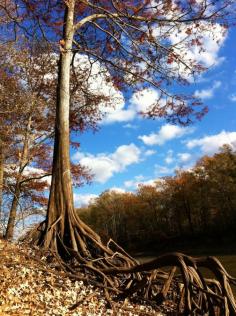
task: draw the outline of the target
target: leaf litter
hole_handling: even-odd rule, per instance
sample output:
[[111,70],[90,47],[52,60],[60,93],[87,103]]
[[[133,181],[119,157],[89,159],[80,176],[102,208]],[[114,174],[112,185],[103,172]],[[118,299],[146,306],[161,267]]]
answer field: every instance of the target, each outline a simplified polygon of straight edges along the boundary
[[[0,239],[0,315],[5,316],[9,315],[14,316],[50,316],[70,316],[101,316],[105,315],[120,316],[138,316],[153,315],[157,316],[166,315],[165,311],[170,311],[171,307],[165,306],[165,310],[145,304],[141,305],[126,300],[115,302],[112,309],[108,305],[103,290],[92,285],[86,284],[86,282],[69,278],[53,261],[50,263],[46,262],[46,258],[40,249],[30,247],[24,244],[10,243]],[[82,278],[86,280],[85,274]]]

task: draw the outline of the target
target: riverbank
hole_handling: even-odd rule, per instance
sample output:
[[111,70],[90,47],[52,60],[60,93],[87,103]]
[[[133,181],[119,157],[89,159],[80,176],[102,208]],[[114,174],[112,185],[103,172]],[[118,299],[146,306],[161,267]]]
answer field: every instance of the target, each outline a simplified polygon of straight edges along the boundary
[[145,247],[140,246],[138,247],[133,246],[129,250],[132,255],[136,257],[141,256],[157,256],[167,252],[181,252],[193,256],[207,256],[211,255],[213,256],[236,255],[236,236],[230,232],[228,235],[220,236],[215,235],[211,236],[207,236],[197,235],[196,236],[188,235],[180,237],[165,239],[157,243],[155,242],[145,245]]
[[67,277],[63,271],[60,271],[56,265],[46,263],[44,257],[38,252],[24,245],[10,243],[0,240],[0,316],[47,316],[51,315],[58,316],[103,316],[107,315],[122,316],[152,316],[175,315],[170,304],[166,304],[161,307],[135,303],[135,304],[128,301],[111,301],[112,308],[109,307],[103,290],[92,285],[86,284],[82,281],[77,281]]
[[[164,252],[181,252],[194,257],[201,257],[214,256],[218,258],[223,266],[230,275],[236,278],[236,243],[234,238],[227,238],[224,240],[218,240],[215,242],[211,239],[206,240],[205,243],[197,240],[188,240],[183,243],[179,242],[170,244]],[[153,249],[148,248],[148,249],[132,253],[133,256],[141,263],[147,262],[154,259],[163,253],[159,248],[152,247]],[[213,278],[214,276],[210,271],[206,269],[202,269],[203,276],[207,278]],[[236,296],[236,286],[232,286],[232,288],[235,298]]]

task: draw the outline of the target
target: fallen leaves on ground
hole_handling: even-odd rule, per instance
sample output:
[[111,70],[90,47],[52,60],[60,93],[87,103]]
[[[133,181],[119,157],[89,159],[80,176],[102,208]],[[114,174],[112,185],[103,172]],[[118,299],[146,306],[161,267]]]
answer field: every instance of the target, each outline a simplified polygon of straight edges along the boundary
[[81,315],[88,316],[92,316],[115,315],[113,316],[134,315],[140,316],[151,315],[165,315],[156,309],[155,310],[150,306],[144,305],[132,304],[128,302],[115,302],[116,309],[109,309],[103,291],[100,289],[90,285],[85,285],[83,281],[74,281],[68,278],[62,271],[58,271],[56,267],[45,262],[41,252],[22,244],[15,244],[0,240],[0,315],[5,316],[9,315],[14,316],[23,316],[27,315],[32,316],[62,316],[66,315],[77,316]]

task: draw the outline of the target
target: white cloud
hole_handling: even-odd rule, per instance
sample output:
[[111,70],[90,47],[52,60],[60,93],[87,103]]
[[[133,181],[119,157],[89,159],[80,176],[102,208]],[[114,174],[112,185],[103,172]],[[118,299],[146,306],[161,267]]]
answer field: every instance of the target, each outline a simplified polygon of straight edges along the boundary
[[156,152],[155,150],[148,150],[144,152],[144,154],[146,157],[151,156],[157,153]]
[[124,183],[124,187],[128,189],[136,189],[141,185],[146,185],[155,186],[155,181],[157,181],[157,179],[153,179],[145,180],[145,177],[143,175],[139,175],[139,176],[134,177],[134,179],[125,181]]
[[185,65],[190,65],[190,69],[193,64],[197,63],[206,68],[220,64],[225,58],[219,56],[220,47],[222,47],[227,35],[225,28],[219,24],[215,23],[215,24],[205,21],[200,21],[196,27],[196,23],[181,24],[174,28],[173,25],[160,27],[158,24],[154,31],[153,35],[159,36],[165,34],[170,33],[169,39],[173,47],[173,52],[181,56],[181,60],[183,63],[178,64],[174,62],[169,65],[170,72],[180,75],[187,80],[192,81],[193,79],[192,71]]
[[209,155],[214,153],[218,151],[219,147],[224,146],[222,145],[227,144],[231,146],[235,149],[236,149],[236,132],[227,132],[223,130],[219,134],[208,136],[206,136],[202,138],[197,139],[193,139],[187,142],[186,145],[189,149],[191,149],[199,146],[203,154],[207,154]]
[[236,102],[236,94],[231,94],[229,97],[229,98],[232,102]]
[[174,161],[175,160],[173,156],[173,150],[169,150],[165,159],[165,162],[168,164],[172,164]]
[[155,175],[158,177],[170,175],[175,171],[176,167],[176,166],[172,168],[167,167],[162,165],[156,164],[155,163],[154,169]]
[[85,206],[92,202],[92,201],[98,197],[98,195],[92,194],[82,194],[74,193],[74,202],[76,207],[80,207]]
[[125,167],[129,165],[134,163],[138,163],[140,159],[141,150],[135,145],[133,143],[129,145],[123,145],[118,147],[116,151],[111,155],[112,160],[119,166],[119,170],[124,170]]
[[180,161],[180,162],[185,163],[190,161],[192,157],[193,156],[189,153],[178,153],[177,155]]
[[161,127],[160,131],[156,133],[152,133],[148,135],[144,135],[137,137],[140,139],[147,145],[162,145],[166,142],[176,138],[179,138],[183,136],[192,132],[193,132],[193,128],[176,126],[178,125],[176,125],[166,124]]
[[[107,102],[101,102],[100,106],[104,112],[112,112],[112,107],[106,107],[107,103],[110,104],[115,104],[118,110],[124,106],[124,99],[123,95],[114,85],[111,79],[110,73],[108,71],[104,66],[102,66],[100,62],[92,59],[85,55],[77,54],[74,63],[75,69],[77,76],[77,80],[86,85],[86,89],[91,93],[95,95],[102,95],[109,98],[111,100]],[[79,89],[77,94],[81,94],[81,89]],[[86,78],[86,74],[88,75]]]
[[144,181],[140,183],[142,185],[151,186],[155,187],[157,182],[158,181],[161,179],[149,179],[151,180]]
[[110,192],[123,193],[127,192],[122,188],[117,187],[113,187],[109,189]]
[[[212,25],[206,22],[201,22],[199,27],[203,26],[203,30],[200,35],[201,35],[201,39],[203,50],[197,46],[193,46],[188,49],[188,54],[190,58],[199,62],[206,67],[208,67],[219,64],[224,58],[218,56],[220,48],[223,44],[226,37],[225,28],[219,24]],[[184,28],[182,36],[186,36],[183,34],[187,31]]]
[[107,115],[105,117],[102,122],[104,124],[110,124],[116,122],[126,122],[131,121],[135,118],[136,114],[136,112],[132,109],[131,108],[125,109],[125,105],[121,106],[123,107],[118,107],[118,106],[114,109],[109,109],[109,111],[106,110]]
[[[117,89],[112,82],[110,74],[106,68],[99,63],[101,62],[92,60],[88,56],[77,54],[74,63],[75,69],[77,76],[77,80],[79,81],[84,85],[84,89],[95,96],[102,96],[107,97],[107,100],[101,101],[99,105],[100,111],[104,114],[104,118],[101,123],[107,123],[129,121],[133,119],[136,114],[128,109],[125,109],[125,100],[122,92]],[[76,95],[81,96],[81,89],[78,90]],[[87,73],[88,77],[85,77]]]
[[136,188],[138,185],[140,183],[134,180],[128,180],[124,182],[125,189],[126,188]]
[[79,160],[80,164],[89,168],[94,176],[94,181],[101,183],[104,183],[112,177],[116,173],[124,171],[128,166],[139,162],[141,158],[141,151],[136,145],[132,144],[119,146],[114,153],[108,154],[103,153],[96,155],[77,153],[71,158],[75,160]]
[[[45,174],[45,170],[38,168],[30,166],[26,166],[24,169],[23,174],[26,177],[31,178],[43,176]],[[46,186],[47,184],[49,186],[51,183],[51,176],[46,176],[42,178],[37,180],[39,182],[46,182]],[[46,189],[48,187],[44,188]]]
[[197,90],[196,91],[194,95],[199,98],[204,99],[209,99],[213,97],[214,96],[214,92],[220,87],[221,87],[221,81],[214,81],[213,85],[212,87],[207,89]]
[[[110,73],[97,61],[92,64],[92,68],[87,56],[82,55],[78,55],[76,62],[76,65],[80,73],[86,73],[91,66],[91,73],[88,82],[88,90],[95,94],[102,94],[110,98],[111,102],[109,103],[115,106],[106,106],[106,102],[100,106],[105,116],[101,124],[111,124],[115,122],[129,122],[135,119],[138,113],[147,111],[159,98],[160,94],[158,90],[153,88],[146,88],[141,91],[135,92],[130,99],[129,104],[125,104],[125,100],[123,94],[117,89],[115,87],[110,79]],[[225,38],[224,28],[218,24],[212,26],[204,22],[200,22],[196,34],[192,34],[193,40],[197,33],[201,32],[202,39],[201,40],[203,44],[200,48],[194,45],[190,46],[185,40],[186,36],[186,30],[190,26],[180,26],[171,31],[169,39],[173,45],[174,50],[176,47],[177,52],[184,56],[184,61],[196,61],[207,67],[218,63],[223,59],[218,56],[220,47],[223,45]],[[184,77],[189,77],[188,71],[183,63],[178,69],[180,74]],[[166,31],[158,25],[154,30],[153,35],[157,37],[160,32]],[[207,98],[211,97],[211,93],[206,91],[205,92],[205,97]],[[210,27],[210,31],[206,29]]]
[[152,88],[146,88],[142,90],[135,92],[132,96],[130,101],[132,106],[136,112],[146,112],[150,106],[152,106],[158,99],[160,95],[158,91],[156,89]]
[[[159,93],[156,89],[152,88],[145,88],[141,90],[134,93],[131,98],[128,106],[125,106],[125,102],[121,102],[117,104],[115,102],[115,107],[113,108],[109,108],[103,109],[106,113],[106,115],[102,123],[106,124],[110,124],[116,122],[128,122],[133,120],[137,117],[140,112],[144,112],[157,101],[159,97]],[[130,124],[127,124],[123,127],[130,128],[134,128],[134,126]]]
[[140,128],[138,126],[133,124],[128,123],[124,125],[123,124],[123,128],[133,129],[134,130]]
[[[160,95],[159,90],[152,88],[146,88],[133,94],[128,105],[125,104],[125,100],[123,95],[113,84],[108,71],[97,61],[92,63],[92,67],[87,56],[81,55],[78,54],[75,62],[78,69],[78,73],[80,73],[80,80],[88,83],[88,90],[95,94],[102,94],[110,98],[114,107],[101,104],[102,110],[105,115],[104,119],[102,121],[103,124],[110,124],[116,122],[129,122],[135,119],[138,113],[143,111],[144,112],[157,101]],[[223,44],[226,36],[225,30],[220,24],[211,25],[206,22],[199,22],[199,27],[193,29],[193,34],[189,36],[189,40],[185,42],[186,36],[186,30],[192,25],[181,25],[173,29],[171,25],[171,30],[169,39],[173,45],[173,50],[175,50],[182,55],[184,59],[183,61],[196,61],[207,67],[217,64],[223,59],[218,56],[220,48]],[[193,45],[189,45],[189,42],[196,37],[200,32],[201,38],[202,46]],[[158,25],[153,31],[153,35],[157,36],[161,33],[165,33],[165,27],[161,27]],[[188,76],[188,70],[182,63],[178,72],[184,77]],[[81,73],[90,73],[88,81],[84,80],[84,76],[81,76]]]
[[102,183],[104,183],[113,176],[114,173],[119,171],[119,169],[115,163],[111,158],[106,156],[102,154],[103,155],[97,156],[90,155],[86,157],[85,157],[80,160],[81,165],[89,168],[94,176],[94,181]]

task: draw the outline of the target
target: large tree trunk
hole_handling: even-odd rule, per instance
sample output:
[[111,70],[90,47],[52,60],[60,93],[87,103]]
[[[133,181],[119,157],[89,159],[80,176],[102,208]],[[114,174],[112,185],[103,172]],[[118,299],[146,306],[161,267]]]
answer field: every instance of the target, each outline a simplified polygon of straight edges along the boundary
[[46,225],[39,239],[39,243],[45,247],[57,252],[61,253],[65,252],[64,246],[68,247],[76,251],[80,251],[87,256],[88,252],[80,234],[91,234],[97,241],[100,238],[79,219],[75,212],[73,198],[72,182],[70,164],[70,137],[69,122],[70,100],[70,74],[71,54],[74,32],[73,24],[74,14],[74,1],[71,1],[65,11],[65,26],[63,42],[64,44],[61,50],[58,75],[57,102],[54,149],[52,179],[46,221]]
[[[67,5],[65,10],[64,25],[64,31],[60,56],[58,74],[57,101],[54,148],[53,160],[52,179],[49,198],[47,214],[45,224],[43,222],[39,235],[34,237],[32,241],[36,242],[45,248],[50,250],[64,258],[76,255],[77,259],[86,264],[89,261],[94,259],[94,257],[106,255],[111,256],[114,254],[112,250],[103,244],[99,235],[95,233],[92,229],[82,222],[76,213],[74,206],[70,162],[70,132],[69,123],[70,101],[70,70],[74,32],[74,13],[75,1],[71,0]],[[131,263],[136,261],[128,259]]]
[[[51,184],[46,223],[46,230],[41,241],[46,248],[51,248],[55,250],[58,248],[57,241],[58,237],[62,239],[65,243],[65,235],[71,224],[68,221],[68,214],[70,214],[74,211],[72,185],[70,168],[69,145],[69,119],[70,97],[70,68],[72,43],[74,31],[73,30],[74,5],[71,1],[71,6],[66,9],[65,18],[64,47],[61,47],[61,51],[59,65],[58,77],[57,100],[56,120],[55,131],[54,153],[53,160],[52,180]],[[58,221],[53,230],[52,225],[57,221]],[[60,232],[60,237],[55,235],[58,232]]]

